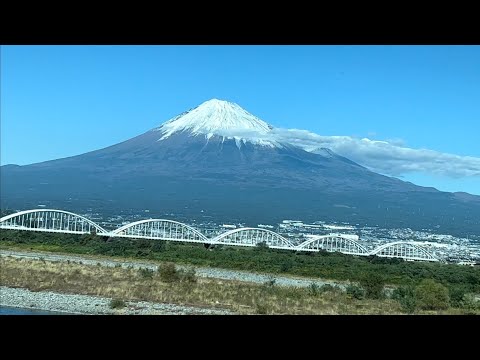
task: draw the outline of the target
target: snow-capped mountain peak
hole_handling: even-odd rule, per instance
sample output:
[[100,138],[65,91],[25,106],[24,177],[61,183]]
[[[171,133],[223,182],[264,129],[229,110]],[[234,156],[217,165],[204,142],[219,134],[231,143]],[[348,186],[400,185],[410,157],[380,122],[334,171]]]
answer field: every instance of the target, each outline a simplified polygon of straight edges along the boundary
[[190,110],[179,115],[171,119],[164,123],[159,127],[152,130],[161,132],[162,136],[159,140],[165,139],[178,132],[187,132],[193,136],[203,135],[208,139],[215,135],[228,139],[235,139],[239,147],[241,142],[250,142],[261,145],[277,147],[281,145],[274,141],[266,139],[268,134],[273,128],[272,126],[255,116],[245,110],[237,104],[231,102],[215,99],[211,99]]

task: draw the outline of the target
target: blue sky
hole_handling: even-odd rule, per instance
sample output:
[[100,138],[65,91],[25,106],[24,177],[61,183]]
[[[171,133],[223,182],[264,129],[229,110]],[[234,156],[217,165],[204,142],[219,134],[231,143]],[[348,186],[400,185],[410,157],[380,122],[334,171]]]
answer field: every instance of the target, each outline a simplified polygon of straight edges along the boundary
[[[1,164],[26,164],[79,154],[111,145],[143,133],[174,116],[211,98],[233,101],[255,115],[277,127],[288,129],[303,129],[322,136],[347,136],[357,140],[363,138],[386,141],[403,148],[432,150],[436,153],[426,159],[418,152],[412,152],[392,174],[420,185],[433,186],[446,191],[465,191],[480,195],[480,174],[478,166],[480,157],[480,46],[1,46]],[[342,149],[356,161],[370,165],[372,151],[360,153],[352,147],[338,146],[333,150]],[[423,162],[415,171],[406,168],[418,158]],[[437,170],[435,166],[447,169],[455,164],[453,172]],[[445,154],[458,155],[459,161],[453,160]],[[399,157],[405,152],[392,148]]]

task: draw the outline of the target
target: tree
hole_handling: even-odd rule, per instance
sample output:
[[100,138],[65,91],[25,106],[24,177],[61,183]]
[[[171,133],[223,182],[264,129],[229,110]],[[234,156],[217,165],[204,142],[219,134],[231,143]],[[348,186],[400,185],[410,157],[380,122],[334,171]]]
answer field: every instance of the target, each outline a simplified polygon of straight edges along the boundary
[[415,300],[416,304],[420,309],[427,310],[438,310],[447,309],[449,306],[449,301],[450,301],[448,289],[446,287],[432,279],[424,279],[415,289]]
[[365,297],[372,299],[379,299],[383,297],[383,291],[385,282],[384,278],[380,274],[373,272],[366,273],[361,279],[360,282],[361,287],[365,290]]

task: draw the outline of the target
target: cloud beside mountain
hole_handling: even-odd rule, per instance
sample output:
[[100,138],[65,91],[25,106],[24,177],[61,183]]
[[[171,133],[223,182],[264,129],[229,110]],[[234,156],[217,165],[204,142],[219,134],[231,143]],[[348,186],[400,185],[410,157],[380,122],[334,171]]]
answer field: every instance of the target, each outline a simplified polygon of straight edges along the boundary
[[331,149],[340,155],[344,156],[374,171],[395,176],[411,172],[420,172],[457,178],[461,177],[480,176],[480,157],[462,156],[425,149],[415,149],[402,146],[401,142],[376,141],[366,138],[360,139],[347,136],[322,136],[306,130],[276,128],[271,132],[277,140],[291,143],[313,152],[320,147]]
[[224,136],[250,139],[258,142],[273,143],[290,143],[310,152],[315,152],[322,148],[327,148],[374,171],[387,175],[398,176],[409,173],[416,172],[445,176],[452,178],[458,178],[474,176],[480,176],[480,158],[472,156],[463,156],[426,149],[413,149],[405,146],[401,140],[397,139],[386,141],[371,140],[367,138],[360,139],[349,136],[322,136],[307,130],[274,128],[267,133],[261,133],[251,129],[225,130],[219,133]]
[[340,155],[348,158],[368,168],[373,171],[392,176],[398,176],[409,173],[418,172],[455,178],[480,176],[480,157],[463,156],[426,149],[415,149],[404,146],[401,140],[378,141],[365,138],[361,139],[348,136],[323,136],[306,130],[274,128],[266,134],[250,130],[223,131],[222,135],[232,137],[241,137],[272,142],[289,143],[300,147],[312,153],[321,148],[328,148]]

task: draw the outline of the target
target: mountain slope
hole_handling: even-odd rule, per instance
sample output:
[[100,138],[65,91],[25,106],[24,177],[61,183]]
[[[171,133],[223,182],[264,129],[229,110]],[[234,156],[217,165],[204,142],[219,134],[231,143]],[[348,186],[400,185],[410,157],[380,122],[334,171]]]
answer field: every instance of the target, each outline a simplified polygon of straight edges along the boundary
[[273,222],[292,217],[307,220],[335,220],[374,225],[430,228],[438,226],[455,231],[480,232],[480,203],[470,198],[419,186],[375,173],[327,149],[319,149],[317,155],[291,145],[270,140],[267,134],[274,128],[235,104],[214,99],[177,116],[158,127],[122,143],[81,155],[24,166],[5,166],[1,168],[1,205],[17,208],[36,207],[39,202],[50,206],[72,210],[94,208],[104,212],[114,213],[128,209],[149,209],[151,213],[172,213],[189,218],[210,216],[219,221],[247,221],[254,225],[260,222]]

